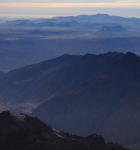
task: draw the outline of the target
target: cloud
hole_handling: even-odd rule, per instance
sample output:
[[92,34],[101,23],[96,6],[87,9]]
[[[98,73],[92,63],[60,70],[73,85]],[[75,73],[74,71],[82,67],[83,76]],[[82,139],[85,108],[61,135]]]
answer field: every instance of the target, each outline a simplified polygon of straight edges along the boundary
[[43,8],[76,8],[74,7],[81,8],[123,8],[132,9],[136,8],[139,9],[140,7],[140,2],[131,3],[131,1],[127,2],[128,1],[123,2],[125,1],[117,1],[119,2],[111,3],[0,3],[0,7],[2,8],[3,7],[7,8],[11,7],[20,8],[18,7],[24,8],[22,7],[27,8],[40,8],[38,7]]
[[98,3],[103,2],[114,2],[117,0],[0,0],[0,3],[5,3],[10,2],[8,3],[13,2],[21,3],[19,2],[23,3],[27,3],[25,2],[30,3],[94,3],[98,2],[96,3],[100,2]]

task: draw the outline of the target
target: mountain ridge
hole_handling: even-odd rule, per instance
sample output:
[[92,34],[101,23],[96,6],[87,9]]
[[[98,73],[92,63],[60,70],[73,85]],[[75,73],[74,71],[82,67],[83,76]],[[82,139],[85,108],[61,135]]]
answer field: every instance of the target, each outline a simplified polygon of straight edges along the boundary
[[76,135],[74,135],[64,132],[59,131],[46,124],[42,123],[37,117],[33,118],[23,114],[17,115],[11,115],[9,111],[5,111],[1,113],[0,114],[0,133],[1,131],[0,138],[0,149],[7,150],[7,149],[11,149],[18,150],[18,149],[23,150],[27,149],[30,150],[38,150],[36,149],[45,150],[57,150],[61,150],[65,149],[69,150],[73,149],[74,150],[89,150],[93,149],[97,150],[130,150],[128,149],[123,146],[116,143],[115,144],[111,143],[105,143],[103,137],[96,134],[92,134],[84,138]]
[[[82,130],[82,135],[85,135],[93,131],[104,136],[106,141],[115,141],[120,142],[125,145],[130,146],[140,141],[138,119],[139,121],[139,107],[140,105],[139,100],[140,96],[139,92],[140,88],[139,84],[140,82],[140,72],[139,68],[140,64],[140,58],[134,54],[129,52],[119,59],[107,69],[103,72],[96,78],[88,81],[86,81],[86,87],[83,86],[78,92],[74,91],[69,95],[55,97],[45,102],[33,111],[33,115],[37,116],[45,122],[48,122],[56,128],[56,127],[61,130],[62,128],[71,133],[75,132],[80,135]],[[43,117],[42,113],[47,115]]]
[[[111,52],[109,53],[98,55],[88,54],[84,56],[73,55],[63,55],[54,59],[49,60],[33,65],[29,65],[29,66],[18,69],[12,71],[7,73],[2,79],[1,77],[0,93],[1,101],[5,103],[9,103],[9,102],[14,104],[28,102],[41,102],[45,100],[50,97],[57,95],[66,94],[70,93],[77,84],[83,81],[87,80],[91,78],[94,78],[104,70],[112,63],[116,61],[118,59],[124,55],[120,53]],[[6,93],[5,95],[5,90],[10,92],[6,92],[7,94]],[[24,92],[25,90],[26,88],[26,92]]]

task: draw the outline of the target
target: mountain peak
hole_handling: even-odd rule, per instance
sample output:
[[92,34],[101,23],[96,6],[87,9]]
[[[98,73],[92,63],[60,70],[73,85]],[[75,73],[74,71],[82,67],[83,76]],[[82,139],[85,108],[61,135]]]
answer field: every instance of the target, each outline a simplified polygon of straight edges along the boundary
[[12,114],[8,111],[4,111],[0,114],[3,116],[10,116]]
[[127,52],[125,56],[124,57],[125,60],[129,59],[129,63],[131,61],[135,62],[140,61],[139,57],[140,59],[140,57],[135,54],[131,52]]
[[109,16],[109,14],[102,14],[99,13],[95,15],[100,15]]
[[131,52],[127,52],[126,55],[127,56],[132,56],[139,57],[137,55]]

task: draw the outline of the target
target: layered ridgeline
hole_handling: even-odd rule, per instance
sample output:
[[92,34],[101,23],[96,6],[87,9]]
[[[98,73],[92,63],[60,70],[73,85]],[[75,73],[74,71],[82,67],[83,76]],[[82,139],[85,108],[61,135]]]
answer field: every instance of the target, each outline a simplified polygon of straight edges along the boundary
[[27,66],[2,75],[0,78],[0,99],[2,106],[6,104],[20,104],[21,106],[26,103],[37,105],[43,102],[43,104],[33,111],[33,116],[38,116],[40,119],[58,129],[85,136],[92,133],[100,134],[104,136],[106,141],[118,142],[128,146],[132,145],[140,141],[139,124],[140,121],[139,116],[140,112],[139,111],[140,103],[139,105],[140,75],[140,58],[134,54],[129,52],[130,53],[125,54],[114,52],[109,52],[109,53],[97,55],[87,54],[83,56],[73,55],[65,55],[33,65]]
[[129,150],[129,149],[122,146],[122,145],[110,143],[105,143],[103,137],[95,134],[92,134],[84,138],[84,137],[79,136],[70,134],[65,132],[61,132],[42,122],[39,119],[30,117],[26,115],[21,114],[19,115],[11,115],[10,112],[6,111],[1,113],[0,114],[0,149],[3,150],[10,150],[8,149],[17,150],[65,150],[95,150]]
[[[54,58],[64,54],[71,54],[85,55],[86,53],[99,54],[107,53],[108,52],[113,51],[125,53],[129,51],[138,54],[140,54],[140,37],[131,37],[133,36],[127,37],[100,37],[88,38],[90,37],[82,38],[76,38],[75,36],[70,38],[64,38],[62,35],[62,38],[58,37],[59,38],[53,38],[49,39],[50,35],[49,34],[47,38],[42,39],[38,38],[43,35],[39,35],[35,40],[35,35],[27,35],[34,37],[34,38],[26,39],[22,38],[17,40],[0,40],[0,47],[3,48],[8,49],[12,49],[17,51],[29,53],[34,55],[38,55],[42,58],[46,59]],[[110,30],[105,28],[101,29],[100,34],[105,34],[105,32],[108,36],[110,34],[105,30]],[[7,38],[10,38],[12,35],[7,35]],[[12,34],[14,34],[13,36],[15,37],[15,33]],[[91,31],[89,33],[93,34]],[[22,33],[24,34],[22,35],[26,34],[28,33]],[[46,31],[42,31],[43,33]],[[118,31],[115,32],[118,33]],[[16,35],[16,36],[20,36],[18,35]],[[110,33],[113,34],[115,33]]]
[[[84,29],[85,30],[92,30],[92,32],[95,30],[99,30],[103,27],[105,26],[112,27],[122,26],[130,30],[139,32],[140,19],[138,18],[126,18],[118,16],[110,16],[106,14],[97,14],[95,15],[88,15],[70,16],[65,17],[59,16],[61,17],[56,17],[45,19],[27,20],[22,20],[8,21],[0,25],[3,27],[9,27],[20,28],[24,27],[24,31],[26,27],[27,28],[29,33],[31,31],[28,29],[34,29],[35,27],[38,29],[34,32],[32,33],[36,34],[40,34],[42,32],[37,30],[41,27],[57,28],[58,29],[51,32],[46,32],[42,34],[53,34],[53,32],[55,32],[60,28],[65,28],[65,33],[67,28],[70,29],[72,28],[80,30]],[[62,30],[60,33],[61,36],[62,32]],[[29,28],[30,27],[32,28]]]
[[0,47],[3,48],[16,50],[22,52],[27,52],[33,54],[40,55],[42,58],[47,59],[53,58],[65,54],[75,54],[84,55],[87,53],[99,54],[104,53],[111,51],[116,51],[124,53],[130,51],[137,54],[140,54],[140,18],[126,18],[118,16],[110,16],[106,14],[98,14],[96,15],[83,15],[77,16],[59,17],[55,17],[46,19],[26,20],[21,20],[9,21],[3,24],[4,25],[0,24],[1,33],[0,34]]
[[[87,135],[93,132],[100,134],[104,136],[106,141],[116,141],[125,145],[130,146],[140,141],[140,108],[140,91],[140,58],[134,54],[129,52],[113,63],[109,65],[107,69],[106,69],[95,77],[85,82],[79,84],[71,93],[67,95],[59,96],[53,98],[45,102],[33,111],[33,115],[38,117],[45,122],[49,123],[57,129],[62,130],[62,129],[71,133],[76,133],[80,135]],[[84,56],[87,57],[88,55]]]

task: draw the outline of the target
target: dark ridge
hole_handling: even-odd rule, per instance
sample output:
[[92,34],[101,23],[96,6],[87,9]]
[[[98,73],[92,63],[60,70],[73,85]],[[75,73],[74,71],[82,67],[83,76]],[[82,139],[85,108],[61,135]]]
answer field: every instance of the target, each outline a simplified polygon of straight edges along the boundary
[[138,57],[140,57],[135,54],[131,52],[127,52],[126,55],[127,56],[132,57],[136,57],[134,58]]
[[115,52],[111,52],[107,53],[98,55],[91,54],[87,54],[83,56],[79,55],[70,55],[66,54],[53,59],[41,62],[37,64],[31,65],[18,69],[9,72],[5,74],[4,75],[4,76],[0,78],[1,83],[0,86],[0,98],[1,102],[7,103],[16,104],[27,102],[39,103],[46,100],[56,96],[67,94],[70,94],[75,87],[80,83],[87,80],[94,78],[95,78],[102,72],[108,68],[111,64],[115,62],[122,57],[123,57],[124,54]]
[[99,31],[114,31],[118,32],[127,31],[126,29],[119,25],[115,26],[111,27],[113,26],[105,26]]
[[122,145],[110,143],[105,143],[103,137],[96,134],[93,134],[84,138],[84,137],[79,136],[70,134],[65,132],[61,132],[57,130],[46,124],[45,124],[35,117],[35,118],[30,117],[26,115],[21,114],[19,115],[11,115],[10,112],[6,111],[1,113],[0,114],[0,149],[3,150],[65,150],[95,150],[129,150],[129,149],[122,146]]
[[10,116],[12,114],[8,111],[3,111],[0,115],[5,116]]

